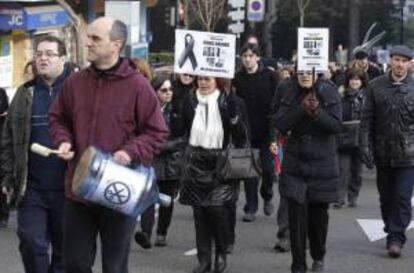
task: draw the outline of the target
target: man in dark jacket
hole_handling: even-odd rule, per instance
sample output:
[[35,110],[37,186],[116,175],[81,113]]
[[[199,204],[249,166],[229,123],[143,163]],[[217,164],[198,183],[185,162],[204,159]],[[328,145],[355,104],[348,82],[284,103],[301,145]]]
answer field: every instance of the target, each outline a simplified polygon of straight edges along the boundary
[[[9,216],[8,200],[6,193],[6,188],[3,193],[3,191],[1,187],[0,188],[0,228],[6,227],[8,222]],[[6,91],[2,88],[0,88],[0,133],[2,130],[3,126],[7,113],[8,105],[8,99]]]
[[354,53],[352,64],[353,67],[361,69],[366,72],[368,76],[368,80],[372,80],[382,74],[380,69],[373,63],[369,62],[368,58],[369,56],[367,52],[363,50],[361,50]]
[[402,248],[406,241],[405,231],[411,220],[411,199],[414,181],[414,121],[413,117],[414,105],[414,80],[408,72],[409,63],[413,56],[412,50],[405,46],[394,46],[390,52],[391,58],[391,69],[389,73],[373,80],[368,86],[361,127],[361,134],[360,138],[363,162],[372,169],[374,162],[377,168],[377,184],[380,197],[381,214],[385,225],[384,230],[387,234],[387,247],[389,256],[395,258],[400,257]]
[[324,266],[323,260],[326,252],[326,239],[328,227],[328,211],[329,203],[334,202],[337,197],[336,191],[339,175],[339,170],[337,154],[336,136],[341,130],[341,108],[340,99],[335,87],[330,81],[318,80],[315,84],[311,72],[302,72],[297,74],[297,78],[281,83],[278,88],[272,107],[272,125],[277,129],[278,133],[286,138],[279,188],[281,196],[288,199],[288,204],[291,250],[293,259],[291,268],[293,273],[302,273],[307,271],[306,258],[306,241],[309,237],[310,254],[314,261],[312,267],[313,271],[321,271]]
[[[11,204],[18,204],[17,225],[17,232],[20,243],[19,248],[22,258],[25,272],[54,273],[63,273],[62,248],[62,225],[64,201],[63,182],[65,171],[64,161],[54,156],[44,158],[28,150],[33,143],[38,143],[44,146],[53,147],[52,142],[48,129],[48,112],[51,104],[61,90],[64,81],[68,75],[68,71],[64,69],[66,51],[64,41],[52,36],[46,36],[37,41],[36,51],[34,55],[37,74],[36,78],[19,87],[11,103],[5,123],[2,139],[1,167],[3,176],[2,183],[11,197]],[[49,261],[49,249],[50,245],[52,250],[51,261]]]
[[[261,162],[262,166],[262,184],[260,190],[261,195],[264,200],[264,213],[268,216],[272,214],[274,209],[272,201],[273,193],[273,178],[274,170],[273,159],[269,149],[270,140],[269,119],[270,106],[276,87],[276,82],[271,70],[263,66],[260,60],[260,51],[258,45],[254,44],[246,44],[241,50],[243,67],[235,76],[233,82],[233,86],[237,95],[244,100],[247,110],[248,119],[251,130],[250,141],[252,147],[260,149]],[[255,221],[255,214],[258,208],[258,178],[244,180],[245,184],[246,204],[244,208],[245,215],[243,220],[247,222]]]
[[[103,272],[112,273],[121,273],[128,272],[128,256],[136,222],[134,218],[100,206],[90,203],[74,195],[71,185],[74,171],[80,157],[88,146],[99,147],[102,151],[113,155],[113,160],[123,165],[135,164],[140,162],[146,165],[151,164],[154,154],[158,152],[165,141],[168,131],[162,116],[156,95],[149,83],[136,69],[129,60],[120,57],[120,53],[127,39],[127,29],[123,22],[107,17],[100,17],[89,25],[87,35],[88,59],[92,65],[75,74],[66,81],[61,93],[52,106],[50,113],[50,131],[55,144],[59,147],[60,155],[68,164],[65,193],[67,198],[64,214],[64,256],[66,273],[84,273],[91,272],[96,252],[96,239],[99,232],[101,240]],[[73,160],[70,150],[75,152],[76,156]]]

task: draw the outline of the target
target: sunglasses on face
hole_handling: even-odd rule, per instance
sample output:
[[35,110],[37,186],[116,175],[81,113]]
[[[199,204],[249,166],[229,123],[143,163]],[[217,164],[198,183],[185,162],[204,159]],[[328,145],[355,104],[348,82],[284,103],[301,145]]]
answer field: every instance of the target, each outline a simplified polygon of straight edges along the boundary
[[182,74],[183,77],[188,77],[192,78],[195,76],[188,74]]
[[162,93],[172,92],[172,88],[170,87],[168,88],[161,88],[158,90]]

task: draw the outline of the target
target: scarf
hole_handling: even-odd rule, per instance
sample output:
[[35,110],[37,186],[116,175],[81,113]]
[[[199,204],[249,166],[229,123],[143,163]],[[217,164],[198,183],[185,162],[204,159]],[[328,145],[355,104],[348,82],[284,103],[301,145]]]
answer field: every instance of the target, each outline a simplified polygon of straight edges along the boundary
[[195,111],[195,115],[193,121],[190,134],[190,139],[189,144],[195,147],[201,147],[207,149],[221,149],[223,144],[223,139],[224,135],[222,122],[217,100],[221,92],[216,89],[214,92],[206,96],[201,94],[199,90],[196,90],[196,95],[198,100],[198,104]]

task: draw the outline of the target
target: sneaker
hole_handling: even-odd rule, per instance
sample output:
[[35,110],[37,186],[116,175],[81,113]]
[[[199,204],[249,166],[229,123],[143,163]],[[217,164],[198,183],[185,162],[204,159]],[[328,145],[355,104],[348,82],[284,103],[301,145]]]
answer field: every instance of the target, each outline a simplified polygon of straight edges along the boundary
[[348,202],[348,206],[351,208],[356,208],[357,206],[357,201],[354,199],[350,199]]
[[391,243],[389,244],[387,248],[388,248],[388,253],[389,257],[394,258],[399,258],[401,255],[401,250],[402,248],[400,244],[391,242],[393,243]]
[[152,245],[150,241],[149,235],[147,233],[141,232],[136,232],[135,237],[135,242],[143,248],[146,249],[148,249],[152,247]]
[[274,211],[274,206],[271,200],[267,200],[269,201],[265,201],[263,209],[265,215],[268,216],[272,215]]
[[243,216],[242,220],[245,222],[251,222],[255,221],[255,214],[251,213],[247,213]]
[[234,244],[228,244],[226,249],[226,253],[228,254],[232,254],[234,250]]
[[344,201],[340,201],[333,203],[332,207],[336,209],[340,209],[344,207],[345,203]]
[[317,272],[322,272],[324,269],[324,261],[322,260],[314,260],[312,264],[312,271]]
[[278,252],[282,253],[290,251],[291,248],[290,245],[289,239],[285,238],[281,238],[275,245],[273,248],[276,252]]
[[157,235],[155,242],[155,246],[162,247],[166,246],[167,245],[166,240],[166,236],[162,235]]

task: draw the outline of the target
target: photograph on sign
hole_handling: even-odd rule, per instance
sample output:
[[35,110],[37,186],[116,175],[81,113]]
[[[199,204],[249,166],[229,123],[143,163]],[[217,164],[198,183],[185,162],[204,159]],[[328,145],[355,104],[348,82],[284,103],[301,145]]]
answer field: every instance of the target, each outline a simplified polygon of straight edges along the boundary
[[329,53],[329,29],[325,28],[298,28],[298,71],[312,71],[313,69],[318,73],[328,71]]
[[175,32],[175,49],[174,72],[177,73],[181,73],[204,76],[228,78],[233,78],[235,66],[235,35],[231,34],[225,34],[208,32],[185,30],[181,30],[177,29]]

